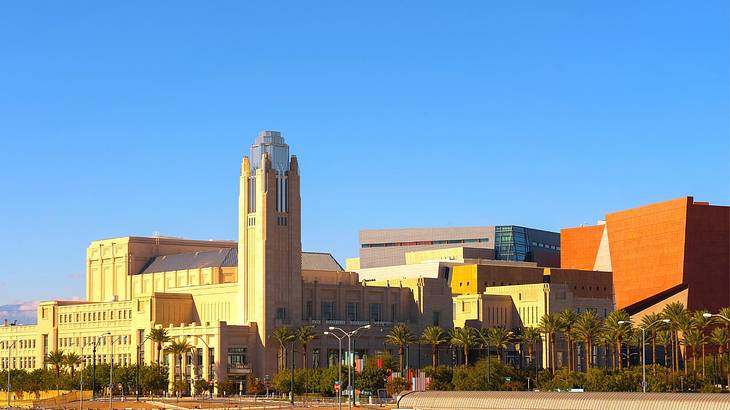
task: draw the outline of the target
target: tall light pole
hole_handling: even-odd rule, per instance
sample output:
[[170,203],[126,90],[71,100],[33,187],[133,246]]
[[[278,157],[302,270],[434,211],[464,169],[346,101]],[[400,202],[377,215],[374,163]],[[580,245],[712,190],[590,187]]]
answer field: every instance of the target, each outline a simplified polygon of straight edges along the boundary
[[[642,332],[642,347],[641,352],[642,360],[642,389],[645,394],[646,390],[646,384],[647,386],[646,377],[646,370],[645,366],[646,362],[646,345],[645,338],[646,330],[652,326],[658,323],[663,323],[667,324],[671,322],[670,319],[660,319],[640,328]],[[624,320],[616,322],[620,325],[625,324],[631,324],[631,321],[622,321]]]
[[83,373],[85,369],[86,365],[86,360],[84,356],[84,351],[86,347],[86,345],[81,345],[81,354],[82,362],[83,366],[80,373],[80,397],[79,410],[83,410]]
[[7,404],[8,408],[10,408],[11,400],[10,398],[11,388],[10,373],[11,369],[11,349],[17,344],[17,340],[10,344],[9,345],[10,341],[6,342],[7,344],[8,351],[7,378]]
[[97,336],[93,342],[93,357],[92,380],[92,400],[96,399],[95,398],[95,387],[96,365],[96,351],[99,339],[100,339],[107,335],[111,335],[111,333],[110,332],[106,332],[102,334],[98,336]]
[[722,318],[724,320],[730,322],[730,318],[727,317],[720,314],[703,313],[703,317],[707,318],[716,317]]
[[[210,347],[208,344],[201,336],[197,335],[186,335],[186,337],[194,337],[201,341],[205,345],[207,349],[206,353],[208,357],[209,364],[209,368],[207,378],[208,378],[210,383],[209,390],[209,396],[212,400],[213,396],[213,384],[215,380],[215,373],[211,372],[210,359]],[[211,375],[212,373],[213,377],[211,379]]]
[[109,410],[113,410],[113,402],[112,404],[113,396],[113,375],[114,353],[114,343],[119,340],[120,340],[122,336],[118,336],[115,338],[110,336],[110,341],[111,341],[110,345],[111,351],[110,364],[109,387]]
[[372,326],[369,324],[367,325],[361,326],[350,332],[347,332],[340,328],[331,326],[329,328],[330,331],[337,330],[343,334],[343,337],[347,337],[348,341],[348,395],[349,393],[348,402],[348,408],[351,409],[354,402],[354,390],[352,384],[351,372],[352,362],[353,357],[352,354],[352,339],[357,333],[359,331],[363,329],[368,329]]
[[338,362],[338,393],[337,391],[338,397],[338,410],[341,410],[342,383],[341,370],[342,343],[342,341],[346,336],[339,336],[335,334],[325,330],[324,335],[331,335],[337,339],[339,347]]

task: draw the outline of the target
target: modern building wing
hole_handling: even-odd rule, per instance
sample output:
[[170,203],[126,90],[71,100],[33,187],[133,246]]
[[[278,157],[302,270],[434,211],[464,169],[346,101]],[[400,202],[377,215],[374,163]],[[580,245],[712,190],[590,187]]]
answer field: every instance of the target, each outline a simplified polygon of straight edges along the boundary
[[594,226],[561,229],[561,266],[565,268],[590,269],[612,271],[617,308],[631,308],[638,311],[646,308],[646,299],[662,304],[657,295],[675,298],[684,295],[685,300],[680,300],[689,310],[705,309],[713,311],[730,304],[730,207],[710,205],[706,202],[697,202],[690,196],[607,214],[604,222]]
[[481,248],[490,250],[493,254],[492,259],[507,261],[537,262],[540,266],[559,267],[560,238],[558,233],[511,225],[502,226],[421,228],[361,230],[359,236],[360,248],[358,261],[353,260],[351,265],[361,268],[371,268],[406,264],[406,253],[457,247]]

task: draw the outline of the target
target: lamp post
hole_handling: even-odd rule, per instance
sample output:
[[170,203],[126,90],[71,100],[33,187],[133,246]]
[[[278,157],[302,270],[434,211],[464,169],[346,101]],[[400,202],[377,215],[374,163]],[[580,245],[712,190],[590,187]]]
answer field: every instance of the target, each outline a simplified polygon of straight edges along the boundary
[[343,337],[347,337],[348,341],[348,395],[349,393],[348,402],[348,408],[351,409],[354,401],[354,390],[352,384],[351,372],[352,362],[352,339],[357,333],[359,331],[363,329],[368,329],[372,326],[369,324],[367,325],[361,326],[350,332],[347,332],[340,328],[331,326],[329,328],[330,331],[337,330],[343,334]]
[[730,322],[730,318],[729,318],[718,313],[706,313],[706,312],[701,315],[704,317],[709,318],[714,317],[718,317],[729,322]]
[[136,375],[135,379],[136,387],[135,385],[136,393],[136,401],[139,402],[140,394],[139,378],[140,368],[140,361],[144,361],[144,357],[141,354],[141,349],[146,341],[150,339],[153,333],[149,333],[140,344],[137,345]]
[[8,352],[7,377],[7,405],[9,409],[10,407],[11,401],[10,397],[11,389],[11,382],[10,378],[11,364],[11,349],[17,344],[17,340],[12,343],[11,345],[9,341],[5,343],[7,343]]
[[339,349],[338,358],[338,384],[339,386],[337,394],[338,394],[338,410],[341,410],[342,376],[341,378],[341,366],[342,344],[342,340],[346,336],[339,336],[335,334],[325,330],[324,335],[330,335],[334,337],[338,340]]
[[105,336],[112,334],[109,332],[105,332],[98,336],[97,336],[93,342],[93,357],[92,380],[92,402],[95,398],[95,386],[96,366],[96,351],[99,339],[100,339]]
[[[213,397],[213,385],[215,377],[215,373],[211,372],[210,363],[209,364],[209,368],[207,378],[208,378],[210,383],[209,390],[209,396],[211,400]],[[208,361],[210,362],[210,347],[208,344],[201,336],[197,335],[186,335],[186,337],[194,337],[198,340],[202,342],[206,346],[207,350],[206,352],[208,357]],[[212,373],[213,377],[211,379],[211,375]]]
[[119,340],[120,340],[122,336],[118,336],[115,338],[110,336],[110,341],[111,339],[110,346],[111,351],[110,362],[109,387],[109,410],[113,410],[113,402],[112,404],[113,396],[113,375],[114,353],[114,343]]
[[[660,319],[649,324],[644,327],[640,327],[642,334],[642,343],[641,354],[642,360],[642,389],[645,394],[646,390],[646,371],[645,367],[646,361],[645,353],[646,349],[646,345],[645,338],[646,330],[652,326],[658,323],[663,323],[667,324],[671,322],[670,319]],[[620,325],[625,324],[631,324],[631,321],[622,321],[624,320],[616,322]]]
[[79,410],[83,410],[83,373],[85,369],[86,365],[86,360],[84,356],[84,351],[86,347],[86,345],[82,345],[81,348],[81,354],[82,362],[83,366],[80,373],[80,397]]

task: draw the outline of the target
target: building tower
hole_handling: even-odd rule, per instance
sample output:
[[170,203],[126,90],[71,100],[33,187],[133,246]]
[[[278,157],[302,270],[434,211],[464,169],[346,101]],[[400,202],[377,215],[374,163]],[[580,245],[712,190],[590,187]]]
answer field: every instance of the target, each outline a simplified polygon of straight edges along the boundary
[[289,147],[277,131],[265,131],[260,133],[250,150],[250,157],[243,157],[239,186],[238,279],[239,293],[243,301],[243,322],[257,326],[258,336],[256,353],[250,356],[254,371],[258,374],[272,374],[276,365],[277,342],[270,339],[273,329],[283,326],[297,326],[301,320],[302,281],[301,270],[301,227],[300,180],[296,156],[289,157]]

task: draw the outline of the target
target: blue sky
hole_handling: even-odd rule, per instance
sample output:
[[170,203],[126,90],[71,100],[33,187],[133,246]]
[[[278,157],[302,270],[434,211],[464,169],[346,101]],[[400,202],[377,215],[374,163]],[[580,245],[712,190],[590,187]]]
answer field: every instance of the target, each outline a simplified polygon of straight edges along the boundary
[[333,252],[340,261],[357,254],[357,233],[360,228],[500,224],[517,224],[553,230],[595,221],[611,211],[687,195],[719,204],[730,204],[730,182],[728,2],[715,0],[699,2],[652,1],[576,2],[196,2],[4,2],[0,16],[0,304],[49,298],[83,296],[84,248],[94,239],[133,234],[235,239],[237,182],[240,159],[260,129],[280,130],[300,160],[303,178],[303,249]]

